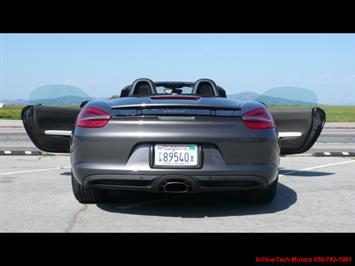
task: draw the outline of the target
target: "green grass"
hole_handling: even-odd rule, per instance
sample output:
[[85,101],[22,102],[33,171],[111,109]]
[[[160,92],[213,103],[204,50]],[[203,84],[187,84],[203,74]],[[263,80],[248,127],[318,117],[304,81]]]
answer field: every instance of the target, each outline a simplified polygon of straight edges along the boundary
[[355,106],[320,106],[325,110],[327,117],[327,121],[332,122],[355,122]]
[[[319,107],[323,109],[326,113],[326,121],[329,122],[355,122],[355,106],[336,106],[320,105]],[[273,110],[288,109],[303,109],[308,107],[302,106],[269,106],[269,109]]]
[[21,111],[23,107],[24,106],[16,105],[5,105],[1,108],[0,109],[0,119],[21,119],[20,114],[21,116]]
[[[355,122],[355,106],[328,106],[322,105],[321,108],[325,110],[328,122]],[[6,105],[2,107],[4,108],[0,108],[0,119],[21,119],[20,116],[23,106],[15,105]],[[307,108],[304,106],[269,106],[270,110],[289,109],[300,109]]]
[[[10,119],[14,120],[21,119],[21,112],[24,106],[20,105],[5,105],[1,108],[0,109],[0,119]],[[73,108],[79,108],[79,106],[66,106],[64,107]]]

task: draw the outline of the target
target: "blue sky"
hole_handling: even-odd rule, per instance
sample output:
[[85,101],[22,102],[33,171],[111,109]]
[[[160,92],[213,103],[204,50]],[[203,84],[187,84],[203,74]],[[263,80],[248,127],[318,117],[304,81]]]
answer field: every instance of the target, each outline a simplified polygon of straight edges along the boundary
[[355,104],[355,34],[0,34],[0,99],[28,98],[32,90],[39,86],[51,84],[65,84],[77,86],[93,97],[103,97],[118,94],[121,88],[139,77],[146,77],[156,80],[195,80],[203,77],[212,78],[230,93],[249,91],[261,93],[270,88],[282,86],[296,86],[313,90],[317,95],[320,103]]

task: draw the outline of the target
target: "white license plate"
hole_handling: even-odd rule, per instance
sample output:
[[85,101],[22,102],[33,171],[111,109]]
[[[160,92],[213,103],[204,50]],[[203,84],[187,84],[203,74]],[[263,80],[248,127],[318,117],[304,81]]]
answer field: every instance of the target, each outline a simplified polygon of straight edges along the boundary
[[154,147],[154,166],[171,166],[190,167],[188,166],[196,167],[199,161],[198,146],[194,144],[156,144]]

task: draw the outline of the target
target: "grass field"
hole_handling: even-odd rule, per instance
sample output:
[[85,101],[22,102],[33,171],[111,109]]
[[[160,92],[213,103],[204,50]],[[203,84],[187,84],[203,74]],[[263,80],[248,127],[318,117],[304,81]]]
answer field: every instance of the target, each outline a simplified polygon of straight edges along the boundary
[[[325,106],[321,106],[321,108],[325,110],[327,117],[327,122],[355,122],[355,106]],[[0,108],[0,119],[21,119],[20,114],[23,106],[13,105],[6,105],[2,107],[4,108]],[[269,109],[300,109],[305,108],[304,106],[270,106]]]
[[0,109],[0,119],[21,119],[20,117],[23,106],[17,105],[5,105],[1,108]]
[[[326,113],[326,121],[329,122],[355,122],[355,106],[338,106],[320,105],[319,107],[323,109]],[[271,106],[269,107],[271,110],[290,109],[303,109],[306,107],[302,106]]]
[[327,121],[332,122],[355,122],[355,106],[320,106],[325,110],[327,117]]
[[[18,105],[5,105],[1,108],[0,109],[0,119],[12,119],[14,120],[21,119],[21,111],[24,106]],[[72,108],[79,108],[79,106],[67,106],[65,107]]]

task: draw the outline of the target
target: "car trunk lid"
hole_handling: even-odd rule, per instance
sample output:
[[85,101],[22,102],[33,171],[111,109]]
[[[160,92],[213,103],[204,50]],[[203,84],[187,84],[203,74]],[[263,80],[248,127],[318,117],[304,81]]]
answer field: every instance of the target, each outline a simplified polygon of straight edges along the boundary
[[116,116],[139,116],[143,115],[166,116],[239,116],[241,101],[215,97],[203,98],[196,96],[174,95],[162,96],[160,96],[124,98],[111,101],[111,107]]

